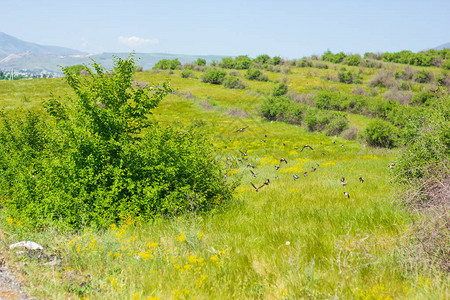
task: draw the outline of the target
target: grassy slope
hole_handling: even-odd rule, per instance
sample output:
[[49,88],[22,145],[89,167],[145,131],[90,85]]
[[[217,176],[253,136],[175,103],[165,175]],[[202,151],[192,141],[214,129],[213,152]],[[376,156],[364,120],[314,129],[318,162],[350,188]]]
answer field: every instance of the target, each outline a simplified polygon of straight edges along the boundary
[[[34,260],[29,261],[25,267],[31,291],[38,297],[59,299],[69,295],[88,296],[92,299],[146,299],[154,295],[161,298],[233,299],[250,298],[349,298],[376,299],[405,298],[444,298],[449,281],[444,284],[437,278],[420,277],[415,272],[406,272],[402,264],[399,240],[407,232],[412,216],[393,202],[393,189],[389,183],[389,163],[395,160],[397,152],[380,149],[369,149],[355,142],[308,132],[299,127],[277,122],[264,122],[254,111],[263,98],[254,92],[269,92],[274,83],[249,82],[251,91],[237,91],[202,83],[197,80],[147,72],[136,74],[138,81],[160,82],[168,77],[182,95],[170,95],[155,111],[155,117],[163,124],[179,123],[186,125],[202,121],[205,138],[212,138],[219,160],[230,158],[234,166],[227,175],[242,180],[235,196],[235,203],[210,215],[189,215],[173,220],[161,220],[151,224],[134,224],[133,220],[125,219],[124,224],[103,232],[87,231],[74,235],[51,232],[33,233],[22,232],[19,224],[2,220],[4,239],[16,242],[18,238],[37,241],[63,257],[62,267],[44,267]],[[52,91],[57,96],[68,92],[61,80],[0,82],[0,99],[5,107],[35,106]],[[291,88],[311,90],[318,85],[337,85],[306,73],[327,71],[300,69],[289,75],[270,74],[271,80],[289,76]],[[226,112],[228,108],[238,108],[251,113],[249,118],[231,118]],[[364,128],[368,121],[360,115],[348,118],[355,127]],[[207,111],[200,105],[201,99],[213,103],[217,109]],[[250,184],[261,185],[268,177],[271,183],[256,193]],[[274,167],[282,156],[289,162],[276,171]],[[254,164],[257,177],[253,178],[246,166],[247,162]],[[248,161],[239,162],[240,151],[248,151]],[[315,150],[299,151],[304,144],[310,144]],[[339,183],[344,176],[348,185],[344,187]],[[243,133],[233,131],[247,126]],[[344,196],[344,190],[351,194],[349,199]],[[298,174],[301,178],[294,181],[293,174]],[[361,184],[358,179],[361,175],[366,181]],[[24,261],[19,256],[12,256],[17,261]],[[317,170],[312,173],[311,168],[318,165]]]

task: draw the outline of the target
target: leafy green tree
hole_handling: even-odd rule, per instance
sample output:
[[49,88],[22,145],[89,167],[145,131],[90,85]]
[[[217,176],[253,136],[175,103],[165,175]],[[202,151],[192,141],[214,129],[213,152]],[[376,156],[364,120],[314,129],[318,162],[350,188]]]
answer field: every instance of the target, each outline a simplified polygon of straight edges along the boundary
[[113,70],[107,70],[95,62],[86,77],[73,74],[64,69],[67,81],[76,96],[63,99],[51,99],[46,102],[46,111],[41,115],[35,111],[16,116],[11,113],[1,113],[0,118],[0,189],[6,198],[2,213],[22,221],[24,225],[32,227],[53,226],[63,229],[78,229],[84,226],[104,227],[119,221],[124,215],[140,221],[147,221],[159,216],[177,215],[187,211],[206,211],[231,197],[231,186],[224,181],[221,167],[214,162],[212,147],[204,137],[193,128],[182,132],[173,126],[162,128],[149,118],[153,110],[172,89],[166,82],[159,86],[137,87],[133,85],[134,61],[132,56],[124,60],[116,57]]
[[206,66],[206,59],[200,58],[198,58],[196,62],[197,65],[200,66]]

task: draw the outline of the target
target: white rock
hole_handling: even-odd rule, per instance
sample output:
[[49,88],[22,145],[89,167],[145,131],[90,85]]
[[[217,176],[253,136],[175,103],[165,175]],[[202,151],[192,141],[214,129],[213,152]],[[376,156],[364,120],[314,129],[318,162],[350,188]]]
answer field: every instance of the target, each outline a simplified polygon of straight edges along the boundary
[[15,243],[10,245],[9,247],[10,249],[19,248],[23,247],[29,250],[43,250],[43,247],[40,245],[34,242],[30,241],[20,241],[22,242]]

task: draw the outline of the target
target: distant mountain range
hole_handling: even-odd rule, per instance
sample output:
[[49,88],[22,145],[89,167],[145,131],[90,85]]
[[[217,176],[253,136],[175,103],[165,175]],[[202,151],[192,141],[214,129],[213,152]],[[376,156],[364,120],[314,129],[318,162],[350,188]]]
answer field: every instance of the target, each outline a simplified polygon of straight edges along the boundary
[[[0,70],[26,70],[30,72],[40,72],[44,71],[57,73],[61,73],[61,66],[68,66],[78,64],[90,64],[92,59],[108,68],[112,68],[113,59],[114,55],[125,59],[130,53],[112,53],[90,54],[77,50],[54,46],[45,46],[23,41],[7,34],[0,32]],[[191,55],[158,53],[136,53],[135,56],[138,60],[136,64],[141,66],[145,69],[151,69],[160,59],[173,59],[178,58],[181,63],[187,63],[195,61],[198,58],[205,58],[208,64],[213,60],[220,60],[225,56],[209,55]]]
[[442,50],[448,48],[446,49],[450,49],[450,42],[448,43],[446,43],[441,45],[434,48],[432,49],[437,50]]
[[[25,70],[28,72],[34,72],[38,73],[43,71],[57,73],[61,73],[61,66],[68,66],[78,64],[90,64],[92,59],[101,64],[107,68],[112,68],[113,56],[124,58],[128,57],[129,53],[112,53],[90,54],[77,50],[62,47],[41,45],[24,41],[4,33],[0,32],[0,70],[9,70],[13,69],[16,71]],[[198,58],[205,58],[208,64],[213,60],[219,61],[226,56],[210,55],[191,55],[158,53],[136,53],[135,57],[138,59],[137,64],[147,70],[152,68],[160,59],[173,59],[178,58],[182,64],[195,61]],[[446,48],[450,48],[450,43],[446,43],[432,49],[439,50]]]

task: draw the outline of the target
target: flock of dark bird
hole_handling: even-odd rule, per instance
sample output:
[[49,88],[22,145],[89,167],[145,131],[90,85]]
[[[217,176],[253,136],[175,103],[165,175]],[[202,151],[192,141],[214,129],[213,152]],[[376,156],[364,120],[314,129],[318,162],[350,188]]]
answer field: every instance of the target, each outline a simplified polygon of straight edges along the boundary
[[[270,180],[266,179],[262,185],[258,186],[251,182],[250,183],[253,188],[257,192],[262,188],[270,184]],[[253,171],[256,167],[248,161],[246,168],[250,168],[250,173],[254,179],[258,174]],[[275,171],[278,171],[281,167],[282,163],[288,164],[288,161],[283,157],[279,159],[279,164],[275,166]],[[248,159],[248,150],[243,151],[239,150],[243,159],[239,158],[237,160],[242,163],[242,159],[246,160]],[[301,148],[300,153],[306,149],[314,150],[310,145],[306,144]],[[345,177],[342,177],[340,182],[343,187],[347,186],[347,183],[345,181]],[[249,126],[241,128],[233,132],[237,133],[240,132],[244,132]],[[320,164],[315,164],[317,165],[312,167],[310,172],[312,173],[316,171]],[[231,169],[233,167],[232,163],[229,163],[230,159],[231,158],[227,158],[226,162]],[[297,174],[294,174],[293,177],[294,181],[299,179],[301,177]],[[343,193],[345,197],[350,198],[350,194],[345,191]],[[393,170],[395,163],[391,163],[388,167]],[[363,177],[359,177],[360,184],[365,182]],[[308,174],[308,172],[305,172],[302,174],[305,178]],[[266,142],[266,139],[261,139],[262,142]],[[296,147],[294,148],[297,150],[300,148]],[[342,149],[345,145],[341,145]],[[275,178],[277,179],[280,177],[276,176]],[[321,155],[325,155],[323,152]],[[285,146],[287,144],[282,144]],[[267,135],[264,136],[267,138]]]

